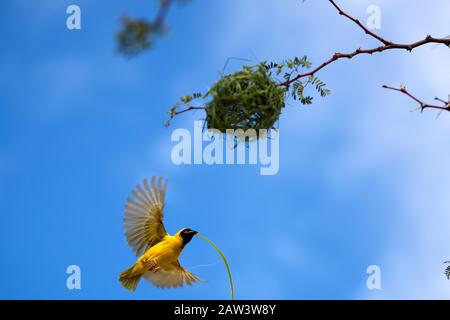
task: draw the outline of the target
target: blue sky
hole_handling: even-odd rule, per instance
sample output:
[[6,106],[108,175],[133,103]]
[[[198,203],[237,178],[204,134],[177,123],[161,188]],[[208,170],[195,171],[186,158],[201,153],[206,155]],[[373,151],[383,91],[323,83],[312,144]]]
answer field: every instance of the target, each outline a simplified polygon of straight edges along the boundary
[[[192,128],[193,121],[202,117],[202,113],[188,114],[175,120],[170,128],[164,128],[168,108],[183,94],[206,89],[217,79],[228,57],[278,61],[288,57],[307,55],[317,65],[333,53],[377,44],[340,16],[326,1],[265,0],[197,1],[169,12],[170,34],[148,52],[128,61],[116,53],[114,35],[121,15],[151,17],[156,7],[152,1],[35,1],[15,0],[0,3],[0,23],[4,44],[0,53],[0,242],[1,248],[0,299],[228,299],[229,291],[226,272],[216,253],[200,239],[193,239],[181,257],[182,264],[207,282],[190,288],[162,291],[143,281],[135,294],[123,289],[117,279],[120,272],[134,262],[122,232],[123,207],[131,189],[145,177],[160,175],[170,179],[166,210],[166,226],[170,233],[187,226],[211,238],[226,253],[234,274],[237,299],[307,299],[450,298],[450,284],[443,275],[443,261],[450,260],[449,203],[450,174],[448,170],[450,119],[446,113],[436,120],[436,112],[408,112],[416,106],[403,96],[381,89],[382,84],[405,85],[422,98],[446,97],[450,85],[448,49],[430,45],[410,54],[395,52],[338,62],[319,73],[333,93],[308,108],[289,102],[280,120],[280,172],[274,176],[260,176],[258,166],[174,166],[170,160],[171,134],[175,128]],[[415,41],[430,33],[438,37],[449,35],[448,0],[416,1],[415,6],[405,6],[406,0],[341,1],[341,5],[353,15],[365,20],[367,5],[378,4],[382,11],[382,35],[399,42]],[[65,26],[67,5],[78,4],[82,10],[82,31],[68,31]],[[371,291],[366,288],[366,268],[373,263],[381,267],[382,290]],[[66,267],[72,264],[81,266],[82,290],[66,290]],[[242,62],[234,61],[229,69],[238,68]]]

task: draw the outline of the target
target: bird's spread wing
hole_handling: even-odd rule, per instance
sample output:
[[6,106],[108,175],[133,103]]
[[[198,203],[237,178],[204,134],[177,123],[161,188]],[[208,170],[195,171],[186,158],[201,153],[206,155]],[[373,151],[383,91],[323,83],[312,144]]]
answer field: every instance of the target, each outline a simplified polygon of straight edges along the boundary
[[125,235],[130,246],[138,257],[145,253],[151,247],[158,243],[163,239],[167,232],[163,224],[163,215],[164,201],[167,185],[167,180],[163,181],[164,179],[152,177],[150,186],[146,178],[143,182],[143,185],[139,185],[132,191],[132,195],[128,200],[125,207],[124,225]]
[[149,271],[144,274],[145,279],[149,281],[159,288],[164,288],[181,287],[185,284],[191,285],[196,282],[198,282],[201,280],[181,266],[178,261],[167,266],[162,267],[156,272]]

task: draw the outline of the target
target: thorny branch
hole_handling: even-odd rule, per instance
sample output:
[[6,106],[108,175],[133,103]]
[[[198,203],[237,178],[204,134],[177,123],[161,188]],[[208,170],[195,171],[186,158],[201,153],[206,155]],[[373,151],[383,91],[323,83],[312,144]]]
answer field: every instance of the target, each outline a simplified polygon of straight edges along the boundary
[[419,105],[420,110],[422,111],[429,108],[431,109],[435,109],[443,111],[450,111],[450,98],[446,101],[437,97],[434,99],[444,104],[442,105],[435,105],[426,103],[416,97],[407,90],[406,87],[400,86],[402,87],[397,88],[386,85],[383,85],[383,88],[396,91],[404,94],[412,99],[418,103]]
[[[352,52],[348,53],[343,53],[337,52],[328,60],[309,72],[296,74],[293,78],[289,78],[280,84],[283,86],[288,87],[297,80],[314,75],[319,71],[336,61],[344,58],[351,59],[357,55],[366,54],[372,54],[389,50],[404,50],[411,51],[416,48],[424,45],[430,43],[444,44],[450,48],[450,37],[442,38],[436,38],[429,35],[423,39],[416,42],[405,44],[397,43],[387,40],[371,31],[366,27],[357,19],[352,17],[341,9],[334,0],[329,0],[330,3],[336,8],[340,15],[341,15],[352,21],[360,27],[364,32],[382,43],[382,45],[374,48],[364,49],[359,48]],[[425,104],[425,108],[432,108],[450,111],[450,107],[434,106]],[[405,93],[401,88],[397,90],[406,94],[412,97],[409,93]],[[447,102],[439,100],[440,101],[448,104],[448,100]],[[418,101],[416,102],[423,103]]]

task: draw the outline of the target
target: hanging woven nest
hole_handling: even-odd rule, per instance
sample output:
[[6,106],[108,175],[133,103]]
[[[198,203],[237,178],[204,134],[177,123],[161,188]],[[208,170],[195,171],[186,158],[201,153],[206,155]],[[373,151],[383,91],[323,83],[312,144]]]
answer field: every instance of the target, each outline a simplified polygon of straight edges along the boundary
[[259,129],[273,129],[276,122],[279,118],[282,109],[285,105],[285,97],[286,89],[282,87],[269,76],[266,68],[262,65],[258,65],[251,67],[245,66],[242,70],[232,74],[224,76],[212,86],[207,95],[213,98],[205,105],[206,117],[206,125],[208,129],[216,129],[223,133],[228,129],[236,130],[241,129],[245,131],[249,129],[254,129],[258,135]]

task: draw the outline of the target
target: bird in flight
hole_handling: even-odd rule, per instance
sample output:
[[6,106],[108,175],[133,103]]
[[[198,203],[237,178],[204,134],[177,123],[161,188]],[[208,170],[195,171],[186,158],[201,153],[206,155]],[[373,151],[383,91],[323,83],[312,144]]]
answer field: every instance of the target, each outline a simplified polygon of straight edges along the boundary
[[197,232],[188,228],[182,229],[172,236],[168,234],[163,223],[164,200],[167,186],[167,180],[152,177],[150,185],[146,179],[132,191],[132,196],[128,199],[125,207],[124,224],[125,235],[128,243],[138,258],[135,264],[121,273],[119,279],[122,285],[131,291],[135,291],[139,281],[143,277],[156,286],[160,288],[182,287],[185,283],[190,285],[200,280],[181,266],[178,260],[179,256],[185,247]]

